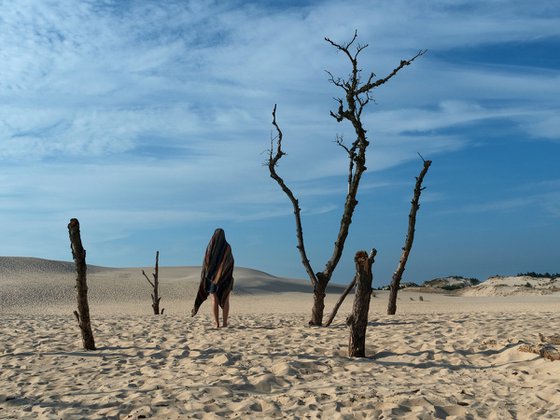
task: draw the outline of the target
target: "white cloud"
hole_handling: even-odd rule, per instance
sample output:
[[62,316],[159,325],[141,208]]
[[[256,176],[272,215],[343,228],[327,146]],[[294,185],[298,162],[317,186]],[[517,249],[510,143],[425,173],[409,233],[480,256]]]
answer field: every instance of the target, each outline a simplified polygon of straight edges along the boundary
[[[438,214],[485,213],[497,213],[502,214],[515,211],[524,211],[531,210],[530,213],[534,215],[539,213],[554,217],[560,216],[560,180],[554,179],[541,182],[529,182],[501,192],[497,198],[495,193],[491,198],[486,195],[476,201],[465,204],[452,200],[448,203],[442,202],[442,210],[438,210]],[[453,203],[453,207],[449,207],[449,203]],[[538,219],[539,217],[532,216]]]
[[521,121],[521,127],[532,137],[542,139],[546,139],[560,141],[560,122],[557,110],[548,110],[539,113],[538,115],[531,115]]
[[[146,2],[140,4],[82,3],[77,9],[64,2],[47,3],[24,1],[10,6],[2,17],[7,29],[0,39],[6,65],[0,74],[1,97],[10,101],[0,112],[3,138],[22,138],[18,146],[14,140],[1,146],[3,157],[67,155],[101,155],[133,150],[142,137],[153,135],[177,143],[203,131],[220,135],[236,132],[254,136],[254,126],[269,127],[268,115],[273,102],[279,102],[285,129],[301,128],[304,150],[316,148],[318,136],[323,142],[335,137],[327,111],[334,105],[330,98],[339,95],[326,81],[323,69],[328,68],[343,76],[349,70],[346,61],[322,40],[323,35],[342,40],[349,39],[354,28],[359,28],[362,39],[370,41],[371,47],[362,54],[364,68],[387,73],[407,52],[420,48],[435,48],[518,39],[557,33],[552,18],[529,14],[519,31],[519,12],[530,12],[520,1],[501,11],[500,5],[473,1],[463,8],[449,3],[419,2],[415,8],[400,2],[380,2],[374,10],[368,3],[354,2],[343,8],[336,2],[324,2],[302,9],[276,10],[271,12],[257,6],[234,8],[195,2],[168,5]],[[551,87],[558,86],[551,77],[497,73],[493,70],[438,69],[427,55],[380,91],[383,109],[406,106],[421,131],[423,110],[413,106],[420,95],[430,89],[440,103],[460,97],[475,86],[489,98],[507,99],[549,94]],[[33,120],[47,108],[57,110],[37,123],[25,121],[19,126],[14,121],[24,115]],[[407,98],[400,98],[413,79],[416,84]],[[299,146],[292,146],[293,154],[300,154]],[[41,141],[22,131],[37,134]],[[390,38],[391,44],[376,40]],[[536,120],[533,126],[547,125]],[[416,35],[412,40],[409,34],[412,29]],[[412,125],[408,118],[402,123]],[[379,118],[388,116],[382,111]]]

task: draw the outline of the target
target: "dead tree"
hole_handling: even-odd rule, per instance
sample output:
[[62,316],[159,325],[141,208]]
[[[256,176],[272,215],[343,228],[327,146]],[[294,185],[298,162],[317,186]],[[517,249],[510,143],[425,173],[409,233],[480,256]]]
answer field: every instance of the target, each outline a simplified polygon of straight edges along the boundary
[[87,269],[86,260],[86,252],[82,245],[80,231],[79,221],[73,217],[68,225],[72,253],[76,268],[77,275],[76,282],[78,311],[73,311],[80,328],[84,350],[96,350],[90,319],[89,307],[87,295],[88,291],[86,273]]
[[303,265],[313,286],[314,300],[311,317],[309,324],[318,326],[322,325],[325,294],[326,288],[341,258],[354,211],[358,203],[356,199],[361,178],[366,169],[366,151],[369,144],[361,119],[363,110],[372,99],[373,90],[384,84],[400,71],[426,52],[422,50],[409,60],[402,60],[398,66],[386,77],[377,79],[375,74],[371,73],[365,82],[361,79],[361,70],[358,66],[358,56],[368,45],[355,44],[357,37],[357,31],[351,41],[345,44],[337,44],[328,38],[324,39],[338,51],[343,53],[349,60],[351,64],[351,71],[347,79],[336,78],[329,72],[329,81],[344,91],[344,98],[337,98],[338,108],[336,112],[331,111],[330,115],[339,122],[346,121],[352,125],[356,137],[350,146],[346,145],[341,137],[337,137],[337,143],[346,153],[348,157],[348,190],[337,236],[332,254],[323,271],[315,272],[312,267],[306,253],[304,242],[301,218],[301,211],[298,200],[276,171],[276,167],[280,159],[286,154],[282,148],[283,135],[276,119],[276,105],[274,106],[272,123],[276,131],[276,135],[271,140],[271,146],[267,163],[271,177],[276,181],[282,190],[288,197],[292,204],[295,216],[297,245]]
[[392,315],[396,314],[397,304],[396,306],[398,292],[403,273],[413,244],[415,232],[416,216],[418,210],[420,206],[419,201],[421,193],[426,187],[422,187],[423,180],[432,162],[429,160],[425,160],[422,158],[424,165],[418,177],[416,177],[416,181],[413,198],[411,202],[411,207],[409,215],[409,219],[408,230],[405,242],[397,268],[393,275],[390,287],[390,293],[387,314]]
[[351,315],[347,318],[347,324],[350,328],[350,332],[348,354],[351,357],[365,357],[365,342],[368,319],[370,301],[372,289],[372,267],[376,253],[375,248],[368,257],[367,251],[358,251],[355,256],[356,270],[355,280],[357,285],[353,308]]
[[153,283],[146,274],[144,270],[142,270],[142,273],[148,282],[152,287],[152,295],[151,293],[153,311],[155,315],[162,314],[164,313],[164,309],[162,308],[160,313],[160,305],[161,297],[159,297],[159,275],[158,271],[159,257],[159,251],[156,252],[155,270],[152,274],[153,278]]

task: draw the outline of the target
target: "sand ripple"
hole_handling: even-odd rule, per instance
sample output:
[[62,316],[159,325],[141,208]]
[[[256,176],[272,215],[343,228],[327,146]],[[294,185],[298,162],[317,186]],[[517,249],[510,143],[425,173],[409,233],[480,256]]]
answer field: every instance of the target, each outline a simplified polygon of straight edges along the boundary
[[522,342],[534,340],[538,332],[557,331],[560,326],[559,318],[549,313],[412,314],[390,317],[381,316],[372,321],[368,333],[367,359],[349,359],[345,355],[349,331],[342,324],[328,329],[307,327],[305,315],[239,315],[232,318],[232,328],[214,330],[207,314],[193,319],[180,316],[103,316],[94,319],[94,330],[99,350],[94,352],[82,351],[77,329],[72,316],[4,315],[1,322],[2,338],[0,345],[0,418],[7,418],[190,418],[353,418],[529,418],[560,418],[560,362],[550,362],[536,355],[517,351]]

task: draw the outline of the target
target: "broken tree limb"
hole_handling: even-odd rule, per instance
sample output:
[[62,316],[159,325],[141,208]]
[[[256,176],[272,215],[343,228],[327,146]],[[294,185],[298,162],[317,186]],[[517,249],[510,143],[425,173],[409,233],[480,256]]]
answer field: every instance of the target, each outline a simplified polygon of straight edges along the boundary
[[339,298],[337,302],[334,306],[325,324],[325,328],[331,325],[339,309],[346,297],[353,289],[356,283],[357,279],[356,275]]
[[413,243],[414,239],[416,219],[417,212],[420,206],[419,201],[421,193],[424,189],[422,186],[423,180],[432,162],[429,160],[424,160],[421,155],[423,162],[423,168],[416,180],[413,198],[411,202],[411,207],[409,215],[409,219],[408,230],[404,246],[402,249],[401,257],[396,270],[393,275],[390,287],[390,293],[387,314],[392,315],[396,314],[397,304],[396,306],[398,292],[400,284]]
[[80,328],[84,350],[96,350],[94,338],[91,326],[89,307],[87,295],[88,290],[86,274],[87,270],[86,259],[86,252],[82,245],[79,221],[73,217],[68,225],[72,253],[76,268],[77,275],[76,280],[77,298],[78,310],[73,312],[76,318]]

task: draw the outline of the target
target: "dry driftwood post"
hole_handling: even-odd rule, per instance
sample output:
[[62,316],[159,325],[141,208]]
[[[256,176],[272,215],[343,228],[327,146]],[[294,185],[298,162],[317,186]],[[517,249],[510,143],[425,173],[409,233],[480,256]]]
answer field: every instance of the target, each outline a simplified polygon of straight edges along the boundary
[[161,297],[159,297],[159,271],[158,267],[159,263],[159,251],[156,252],[155,270],[153,274],[152,273],[153,279],[153,283],[146,274],[144,270],[142,270],[142,273],[148,282],[152,287],[152,295],[151,293],[153,313],[156,315],[165,313],[163,307],[160,312],[160,305]]
[[352,313],[347,320],[347,324],[350,328],[350,332],[348,354],[351,357],[365,357],[365,342],[372,286],[372,267],[376,253],[375,248],[368,257],[367,251],[358,251],[355,256],[356,270],[356,274],[355,278],[357,284]]
[[421,193],[426,187],[422,187],[423,180],[432,162],[429,160],[422,159],[424,163],[423,168],[416,180],[409,218],[408,230],[404,246],[402,249],[401,257],[396,270],[393,275],[390,287],[390,293],[387,314],[392,315],[396,314],[397,304],[396,306],[398,292],[403,273],[413,244],[415,231],[416,217],[417,212],[420,206],[419,201]]
[[80,233],[80,227],[78,219],[72,218],[68,226],[70,240],[72,253],[76,268],[77,275],[76,282],[78,310],[73,312],[78,322],[81,332],[83,345],[85,350],[96,350],[90,319],[88,299],[87,296],[88,289],[86,275],[87,268],[86,261],[86,252],[82,245]]
[[273,119],[272,123],[276,131],[276,135],[271,140],[271,146],[267,163],[270,174],[290,200],[293,207],[296,227],[297,247],[304,267],[310,279],[314,293],[314,299],[311,317],[309,324],[321,326],[323,321],[324,303],[326,288],[341,258],[344,246],[355,209],[358,203],[356,199],[362,175],[366,170],[366,151],[369,144],[361,118],[363,110],[372,99],[373,90],[386,83],[402,69],[410,64],[417,58],[427,51],[422,50],[409,60],[402,60],[398,66],[387,76],[378,80],[372,71],[365,82],[361,78],[361,70],[358,65],[358,56],[368,45],[355,44],[357,37],[357,31],[351,41],[345,44],[337,44],[328,38],[324,39],[338,51],[343,53],[349,60],[351,64],[351,71],[347,79],[336,78],[330,73],[330,82],[342,90],[344,99],[337,98],[338,108],[336,112],[330,112],[331,116],[339,122],[346,121],[352,125],[356,137],[350,146],[346,145],[341,137],[337,136],[337,143],[346,153],[348,157],[348,189],[339,228],[332,255],[327,262],[323,271],[315,272],[310,263],[305,249],[299,202],[293,193],[276,171],[276,167],[280,159],[286,154],[282,148],[283,134],[276,120],[276,104],[272,113]]

